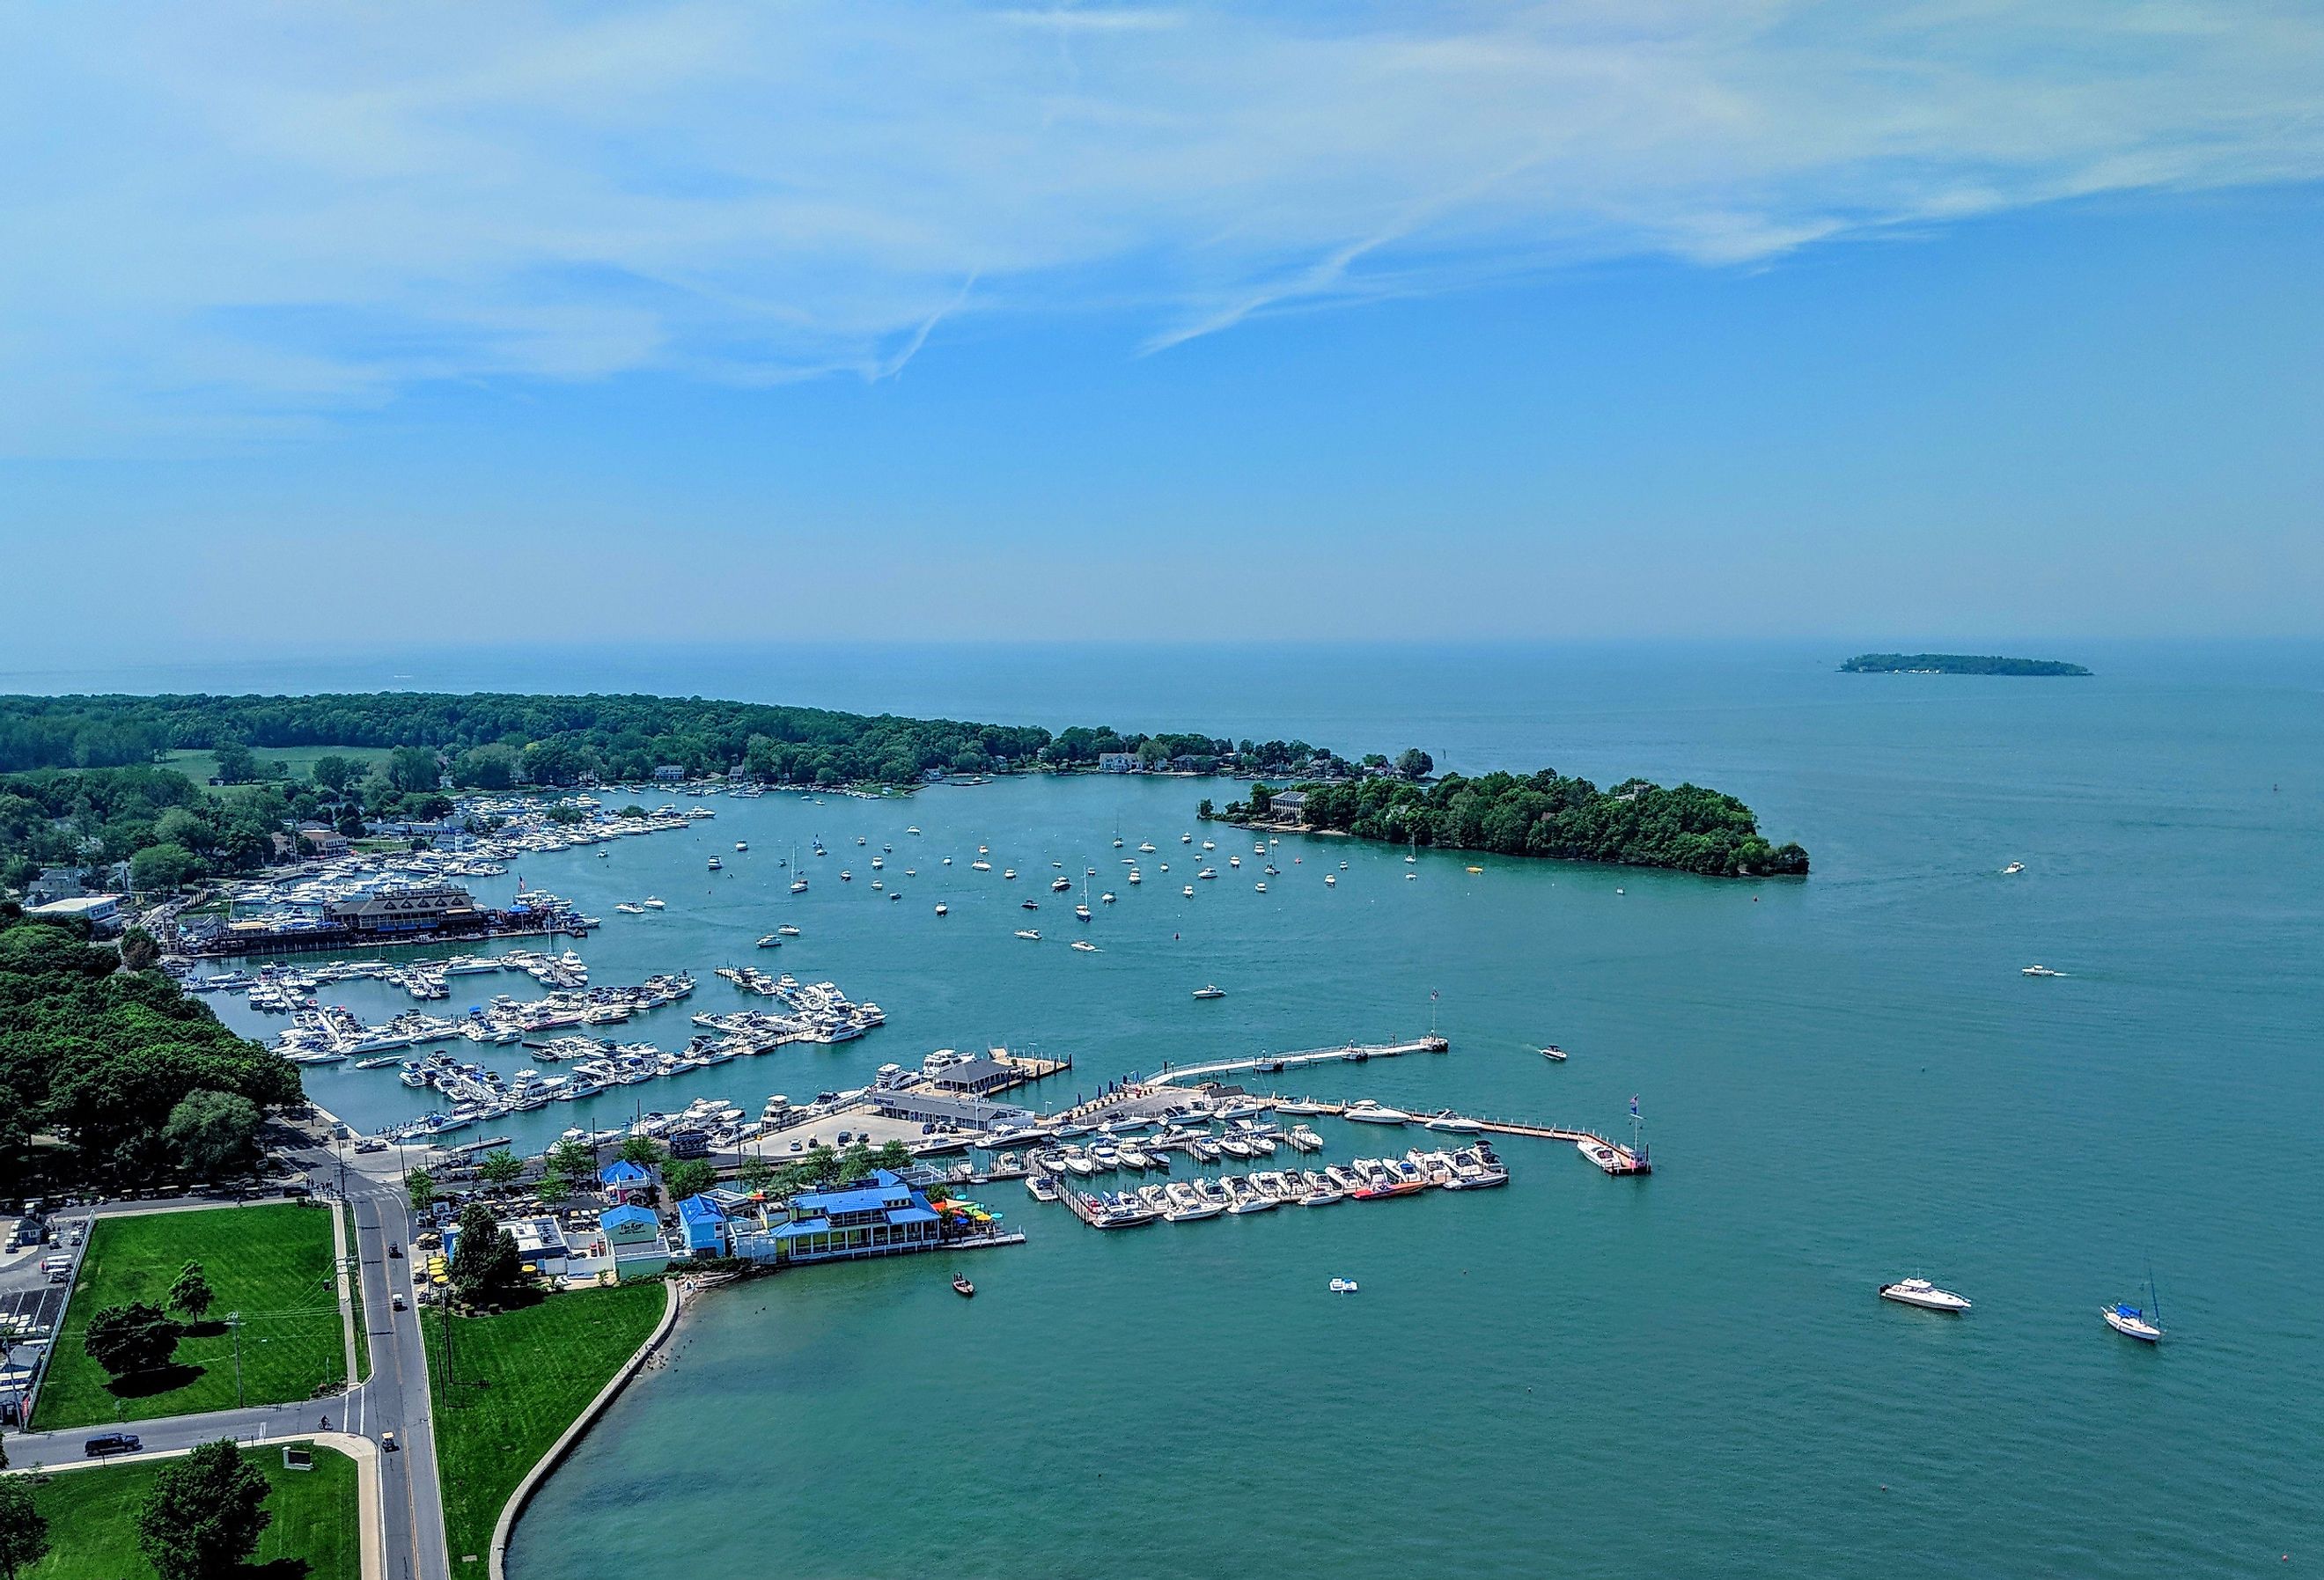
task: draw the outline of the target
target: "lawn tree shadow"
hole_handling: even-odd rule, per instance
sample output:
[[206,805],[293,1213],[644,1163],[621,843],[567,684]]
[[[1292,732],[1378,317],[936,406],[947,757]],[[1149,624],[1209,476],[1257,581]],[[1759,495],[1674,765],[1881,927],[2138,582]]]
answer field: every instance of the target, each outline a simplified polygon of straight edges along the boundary
[[143,1400],[187,1387],[206,1374],[207,1367],[176,1363],[147,1372],[134,1373],[111,1381],[106,1386],[106,1392],[117,1400]]
[[244,1564],[231,1571],[235,1580],[305,1580],[311,1571],[311,1564],[302,1557],[284,1557],[262,1564]]

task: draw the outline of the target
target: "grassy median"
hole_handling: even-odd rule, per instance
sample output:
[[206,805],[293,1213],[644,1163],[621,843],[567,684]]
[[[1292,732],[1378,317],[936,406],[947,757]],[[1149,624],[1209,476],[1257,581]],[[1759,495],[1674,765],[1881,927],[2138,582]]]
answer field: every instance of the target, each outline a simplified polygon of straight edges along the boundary
[[659,1281],[550,1295],[536,1304],[495,1315],[452,1318],[447,1368],[443,1314],[427,1313],[425,1326],[436,1406],[436,1442],[451,1560],[456,1574],[467,1555],[484,1558],[498,1514],[524,1476],[654,1329],[666,1307],[666,1288]]
[[[34,1426],[52,1430],[228,1409],[237,1406],[236,1335],[225,1325],[227,1314],[239,1312],[240,1402],[253,1405],[300,1400],[346,1377],[344,1340],[337,1291],[330,1213],[327,1207],[273,1205],[97,1218],[38,1405]],[[115,1381],[82,1351],[82,1334],[97,1310],[134,1299],[162,1304],[180,1269],[189,1260],[200,1261],[217,1298],[205,1322],[193,1326],[166,1372]]]
[[[264,1472],[272,1490],[265,1506],[274,1515],[251,1563],[236,1572],[254,1580],[357,1580],[361,1572],[355,1465],[346,1455],[318,1447],[312,1449],[313,1470],[286,1471],[279,1446],[248,1451],[248,1456]],[[77,1469],[56,1474],[35,1491],[35,1505],[49,1520],[50,1551],[19,1575],[18,1580],[149,1580],[155,1574],[138,1548],[136,1530],[140,1510],[152,1491],[162,1461]]]

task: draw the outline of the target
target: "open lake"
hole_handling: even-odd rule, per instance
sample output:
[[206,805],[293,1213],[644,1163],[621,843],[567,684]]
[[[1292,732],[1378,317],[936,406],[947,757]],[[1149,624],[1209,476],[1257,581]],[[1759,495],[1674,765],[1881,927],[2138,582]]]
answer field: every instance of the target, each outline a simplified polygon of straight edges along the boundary
[[[890,1012],[881,1030],[610,1094],[596,1122],[716,1092],[744,1104],[863,1081],[880,1063],[998,1042],[1074,1057],[1074,1072],[1031,1091],[1042,1106],[1159,1063],[1443,1030],[1450,1054],[1251,1079],[1287,1089],[1617,1129],[1637,1095],[1658,1172],[1609,1180],[1561,1144],[1506,1140],[1511,1187],[1097,1234],[1007,1183],[976,1192],[1032,1238],[970,1261],[979,1298],[959,1301],[936,1258],[810,1270],[714,1295],[691,1317],[674,1363],[630,1391],[531,1508],[512,1553],[517,1575],[610,1580],[651,1572],[865,1576],[1282,1573],[1525,1575],[1627,1566],[1644,1574],[2250,1575],[2324,1557],[2324,658],[2315,648],[2060,650],[2100,670],[2087,681],[1839,676],[1830,650],[890,650],[653,661],[604,655],[396,664],[394,685],[664,689],[960,716],[1302,737],[1351,753],[1423,744],[1443,764],[1692,779],[1735,793],[1815,859],[1810,879],[1757,883],[1425,853],[1292,838],[1259,895],[1247,836],[1213,835],[1248,864],[1182,899],[1194,799],[1229,788],[1142,779],[1019,780],[888,801],[719,799],[698,827],[524,863],[521,873],[607,920],[582,949],[598,984],[687,966],[703,980],[693,1001],[620,1030],[676,1047],[690,1012],[753,1003],[707,972],[737,962],[831,979]],[[420,1107],[387,1071],[316,1074],[318,1098],[364,1125]],[[2169,1340],[2152,1351],[2107,1332],[2098,1307],[2139,1296],[2151,1260]],[[1085,929],[1102,953],[1072,954],[1070,898],[1038,888],[1055,864],[1121,896]],[[1880,1302],[1877,1284],[1918,1272],[1971,1296],[1977,1309],[1952,1320]],[[1420,1141],[1319,1121],[1332,1160]],[[778,863],[820,835],[832,847],[796,900]],[[310,679],[301,688],[390,684],[384,662]],[[327,994],[371,1012],[410,1004],[373,984]],[[868,856],[885,844],[900,902],[869,890]],[[1141,839],[1157,845],[1135,892],[1116,875]],[[555,1130],[584,1116],[562,1105],[510,1122]],[[804,936],[763,954],[751,941],[787,919]],[[967,871],[980,842],[1020,881]],[[1013,939],[1032,891],[1044,942]],[[641,919],[611,909],[650,892],[669,909]]]

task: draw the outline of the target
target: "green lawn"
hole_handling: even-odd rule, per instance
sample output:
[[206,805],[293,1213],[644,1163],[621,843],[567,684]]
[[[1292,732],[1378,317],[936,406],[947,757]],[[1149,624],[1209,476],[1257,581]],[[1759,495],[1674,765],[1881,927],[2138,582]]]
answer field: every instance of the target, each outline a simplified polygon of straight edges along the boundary
[[363,1273],[359,1249],[361,1243],[351,1205],[344,1205],[338,1209],[345,1214],[344,1229],[346,1243],[355,1262],[350,1275],[355,1281],[351,1284],[350,1293],[355,1321],[355,1334],[358,1383],[369,1381],[373,1370],[364,1290],[361,1280],[374,1276]]
[[[274,1204],[97,1219],[35,1413],[38,1428],[55,1429],[234,1408],[237,1403],[235,1336],[220,1320],[239,1310],[242,1402],[255,1404],[306,1400],[323,1383],[345,1381],[345,1354],[332,1257],[331,1218],[327,1208]],[[95,1312],[134,1298],[160,1303],[188,1260],[200,1261],[217,1297],[208,1322],[179,1344],[174,1369],[155,1377],[125,1380],[117,1389],[82,1349],[82,1334]]]
[[[285,1471],[280,1446],[245,1451],[265,1474],[273,1490],[266,1504],[274,1519],[261,1538],[254,1561],[236,1573],[252,1580],[359,1580],[360,1562],[356,1478],[355,1462],[336,1451],[314,1448],[312,1471]],[[155,1574],[137,1547],[138,1513],[164,1463],[156,1461],[78,1469],[56,1474],[35,1492],[36,1507],[49,1519],[50,1552],[21,1574],[18,1580],[148,1580]]]
[[453,1383],[446,1386],[442,1315],[429,1313],[426,1327],[437,1408],[436,1441],[451,1559],[456,1574],[467,1554],[484,1558],[498,1514],[526,1474],[652,1331],[666,1307],[666,1289],[659,1281],[552,1295],[536,1306],[493,1316],[452,1319]]
[[[310,784],[314,762],[324,756],[335,755],[348,759],[365,770],[373,763],[383,761],[391,754],[392,747],[304,745],[290,747],[254,747],[254,755],[262,761],[282,762],[288,766],[290,784]],[[181,772],[203,785],[217,772],[215,754],[208,750],[180,749],[165,753],[159,765]]]

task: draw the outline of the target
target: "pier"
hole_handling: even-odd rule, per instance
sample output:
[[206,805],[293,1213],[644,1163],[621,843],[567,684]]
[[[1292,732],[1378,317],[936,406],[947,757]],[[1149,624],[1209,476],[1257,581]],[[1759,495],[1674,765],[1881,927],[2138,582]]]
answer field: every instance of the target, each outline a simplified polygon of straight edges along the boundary
[[1162,1072],[1145,1085],[1152,1089],[1234,1072],[1277,1073],[1285,1069],[1330,1062],[1361,1062],[1419,1053],[1443,1053],[1449,1051],[1449,1039],[1433,1033],[1414,1040],[1388,1044],[1360,1044],[1352,1041],[1338,1047],[1286,1053],[1267,1053],[1239,1058],[1204,1062]]

